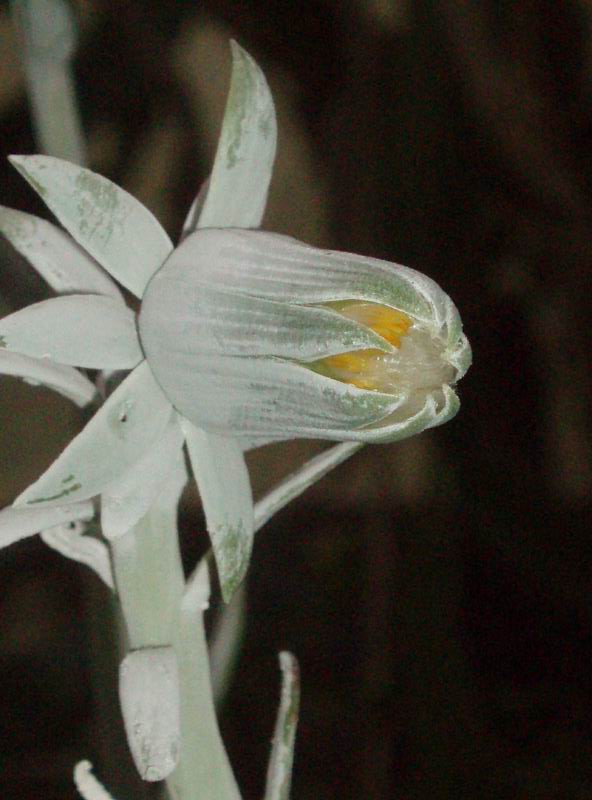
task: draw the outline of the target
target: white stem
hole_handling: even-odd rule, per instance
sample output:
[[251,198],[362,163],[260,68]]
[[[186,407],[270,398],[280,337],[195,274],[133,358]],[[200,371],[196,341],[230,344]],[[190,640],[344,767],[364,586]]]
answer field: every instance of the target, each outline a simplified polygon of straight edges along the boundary
[[79,118],[70,64],[76,41],[76,27],[70,8],[64,0],[11,0],[12,15],[23,39],[23,59],[38,147],[46,154],[69,160],[82,165],[86,162],[84,138]]

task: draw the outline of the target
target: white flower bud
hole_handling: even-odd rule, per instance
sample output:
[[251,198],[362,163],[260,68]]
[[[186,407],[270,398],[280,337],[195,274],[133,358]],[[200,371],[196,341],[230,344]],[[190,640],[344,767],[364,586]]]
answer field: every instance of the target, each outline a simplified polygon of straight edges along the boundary
[[144,293],[139,324],[141,342],[150,367],[171,403],[189,420],[206,430],[234,436],[250,444],[290,438],[320,438],[340,440],[389,441],[400,439],[450,419],[460,406],[453,387],[470,365],[471,353],[456,308],[448,296],[429,278],[413,270],[376,259],[313,248],[288,237],[258,231],[231,229],[204,229],[189,236],[153,277]]

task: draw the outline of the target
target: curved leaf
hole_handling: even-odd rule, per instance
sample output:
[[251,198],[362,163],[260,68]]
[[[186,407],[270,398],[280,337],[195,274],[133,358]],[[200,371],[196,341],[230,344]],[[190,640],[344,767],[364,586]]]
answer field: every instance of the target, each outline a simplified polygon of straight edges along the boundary
[[114,392],[81,432],[39,479],[15,500],[15,506],[48,505],[58,505],[95,496],[125,473],[128,468],[139,460],[148,449],[160,440],[173,413],[173,409],[155,380],[145,360],[125,380]]
[[91,402],[96,393],[96,388],[91,381],[75,369],[71,367],[54,363],[48,359],[37,359],[17,353],[12,353],[3,349],[0,340],[0,374],[9,375],[22,378],[26,381],[34,385],[42,384],[58,392],[78,405],[83,406]]
[[110,296],[123,302],[123,298],[116,284],[94,259],[67,234],[55,225],[36,216],[12,209],[0,206],[0,231],[20,254],[27,259],[53,290],[59,293],[90,293]]
[[11,156],[10,161],[17,168],[75,240],[118,281],[140,298],[150,278],[166,259],[173,249],[169,238],[151,212],[130,194],[109,180],[89,170],[66,161],[46,156],[33,155],[29,156]]
[[136,366],[143,358],[137,333],[134,313],[122,303],[114,298],[98,295],[79,295],[75,294],[51,299],[31,305],[0,320],[0,343],[7,350],[38,358],[48,358],[57,363],[96,369],[130,369]]

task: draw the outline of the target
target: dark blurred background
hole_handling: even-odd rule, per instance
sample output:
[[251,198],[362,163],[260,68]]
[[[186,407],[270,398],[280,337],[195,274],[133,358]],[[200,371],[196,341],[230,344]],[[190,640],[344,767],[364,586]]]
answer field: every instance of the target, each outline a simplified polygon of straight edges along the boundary
[[[241,663],[222,712],[222,729],[246,800],[261,796],[279,689],[276,653],[287,647],[301,659],[303,695],[293,790],[294,799],[413,800],[467,798],[576,800],[592,797],[591,390],[590,263],[592,256],[592,4],[589,0],[254,0],[160,1],[78,0],[81,40],[75,69],[92,167],[125,186],[152,209],[174,237],[211,161],[227,88],[230,35],[250,51],[268,74],[278,109],[280,133],[278,162],[264,226],[317,244],[386,258],[418,268],[435,278],[456,301],[474,350],[474,365],[460,387],[462,410],[451,424],[401,444],[367,448],[272,521],[258,538],[250,577],[249,620]],[[72,800],[71,766],[87,756],[119,800],[155,796],[135,780],[121,737],[109,640],[113,620],[107,592],[93,575],[32,539],[0,553],[0,779],[3,799]],[[0,499],[5,505],[50,462],[83,422],[80,413],[52,393],[1,378]],[[4,154],[36,152],[13,32],[4,2],[0,7],[0,151]],[[3,313],[49,296],[33,270],[6,251],[0,266],[0,302]],[[252,469],[258,493],[318,449],[319,444],[295,443],[252,454]],[[46,215],[25,184],[3,159],[0,163],[1,204]],[[188,492],[180,514],[188,560],[206,543],[197,497]]]

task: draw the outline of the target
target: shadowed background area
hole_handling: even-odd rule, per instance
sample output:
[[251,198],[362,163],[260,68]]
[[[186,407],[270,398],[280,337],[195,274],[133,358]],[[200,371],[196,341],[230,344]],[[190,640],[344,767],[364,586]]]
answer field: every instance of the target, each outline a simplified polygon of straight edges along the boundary
[[[92,167],[121,184],[151,208],[174,238],[212,160],[227,87],[231,35],[253,54],[269,78],[280,118],[278,162],[264,226],[321,246],[356,251],[412,266],[434,277],[457,303],[474,350],[474,365],[460,386],[461,412],[451,424],[403,443],[367,448],[279,515],[258,536],[249,582],[249,618],[242,656],[221,714],[223,733],[246,800],[261,796],[279,688],[276,653],[289,648],[301,661],[303,695],[293,790],[295,800],[363,798],[370,800],[585,798],[592,796],[592,555],[589,520],[592,483],[590,325],[592,237],[592,4],[587,0],[482,0],[312,0],[78,1],[81,38],[75,69]],[[118,800],[157,796],[135,779],[122,737],[115,695],[112,618],[107,592],[94,577],[33,539],[0,552],[0,790],[5,798],[75,798],[70,778],[73,761],[88,756]],[[3,377],[0,381],[0,499],[4,505],[47,466],[83,422],[83,415],[56,395]],[[0,149],[2,154],[35,152],[14,34],[3,2],[0,6]],[[43,281],[4,243],[0,243],[0,303],[2,314],[49,296]],[[253,453],[250,461],[258,494],[322,446],[300,441]],[[0,162],[1,204],[46,216],[46,212],[5,159]],[[182,504],[181,525],[189,564],[207,543],[198,497],[189,491]]]

